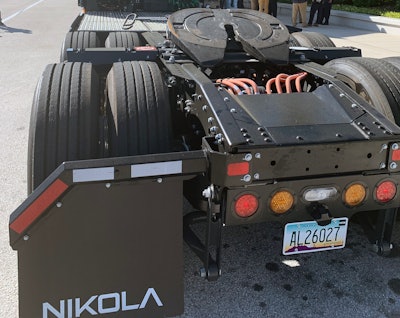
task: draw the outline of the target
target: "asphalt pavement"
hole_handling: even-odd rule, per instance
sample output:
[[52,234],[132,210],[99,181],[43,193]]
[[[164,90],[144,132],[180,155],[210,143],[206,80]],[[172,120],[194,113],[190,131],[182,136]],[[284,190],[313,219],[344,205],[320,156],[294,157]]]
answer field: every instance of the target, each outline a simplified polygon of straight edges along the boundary
[[[379,257],[372,251],[360,227],[351,223],[347,239],[347,247],[341,250],[318,253],[304,254],[290,257],[281,255],[282,227],[277,224],[258,224],[253,226],[225,228],[223,234],[223,251],[222,276],[217,282],[208,282],[199,277],[200,262],[185,245],[184,252],[185,313],[182,317],[199,318],[212,317],[240,318],[277,317],[374,317],[400,318],[400,249],[396,247],[390,257]],[[79,12],[76,1],[64,0],[2,0],[0,6],[3,20],[7,27],[0,27],[0,147],[0,311],[0,318],[18,318],[18,308],[17,253],[10,248],[8,240],[8,219],[10,214],[26,197],[26,171],[27,143],[31,102],[36,83],[46,64],[57,62],[62,40],[70,25]],[[320,32],[330,36],[337,46],[351,46],[361,48],[364,56],[377,58],[389,56],[400,56],[400,35],[391,35],[331,24],[327,26],[311,27],[304,30]],[[400,224],[396,224],[395,247],[400,245]],[[290,17],[282,15],[277,16],[285,23],[290,24]]]

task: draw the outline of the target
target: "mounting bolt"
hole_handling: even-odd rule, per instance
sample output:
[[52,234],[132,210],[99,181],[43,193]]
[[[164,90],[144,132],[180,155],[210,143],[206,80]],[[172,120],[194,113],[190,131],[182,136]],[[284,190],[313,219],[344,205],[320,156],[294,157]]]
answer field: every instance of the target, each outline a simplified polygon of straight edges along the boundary
[[231,108],[233,109],[230,109],[231,114],[232,113],[236,113],[237,112],[235,108]]
[[251,177],[248,173],[246,176],[245,174],[242,180],[245,182],[250,182],[251,181]]
[[399,145],[397,143],[393,143],[395,144],[392,144],[391,148],[393,149],[391,150],[398,150],[399,149]]
[[212,117],[210,117],[207,119],[208,123],[212,123],[214,120],[214,118]]
[[28,235],[24,235],[23,238],[24,241],[28,241],[30,238],[30,236]]
[[62,207],[62,203],[61,202],[57,202],[56,205],[57,208],[61,208]]
[[162,183],[163,181],[163,179],[161,178],[157,178],[157,183]]
[[255,173],[254,175],[254,179],[258,180],[260,177],[259,173]]
[[207,272],[206,274],[206,270],[203,266],[201,269],[200,267],[199,274],[201,278],[206,278]]
[[207,105],[203,105],[202,108],[203,111],[206,112],[208,108],[208,106]]
[[252,159],[252,154],[249,153],[245,155],[244,160],[247,161],[251,161]]
[[382,144],[381,149],[380,153],[381,152],[382,152],[388,148],[388,145],[386,144]]
[[212,197],[212,190],[210,186],[208,187],[205,189],[204,189],[202,193],[203,197],[207,198],[208,199]]
[[397,163],[393,162],[391,162],[389,166],[391,168],[389,169],[395,170],[393,169],[397,169],[398,166]]
[[379,168],[381,169],[385,169],[386,168],[386,164],[382,162],[382,164],[381,162]]
[[261,157],[261,153],[256,153],[255,156],[255,158],[260,159]]
[[105,186],[108,190],[111,186],[111,183],[106,183]]
[[231,101],[230,100],[229,97],[224,97],[224,101],[227,102]]

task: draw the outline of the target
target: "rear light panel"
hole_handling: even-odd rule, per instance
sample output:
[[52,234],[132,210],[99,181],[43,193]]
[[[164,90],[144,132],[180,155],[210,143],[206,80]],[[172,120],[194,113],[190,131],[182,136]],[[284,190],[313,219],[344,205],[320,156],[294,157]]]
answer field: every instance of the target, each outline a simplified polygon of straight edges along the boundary
[[227,201],[231,210],[226,214],[225,225],[234,225],[267,221],[276,221],[286,223],[312,219],[310,212],[310,205],[314,203],[324,204],[333,217],[352,217],[355,213],[382,209],[397,208],[400,204],[398,200],[400,194],[397,188],[400,183],[399,176],[379,175],[337,176],[317,179],[284,181],[268,184],[254,184],[248,187],[238,187],[227,189]]

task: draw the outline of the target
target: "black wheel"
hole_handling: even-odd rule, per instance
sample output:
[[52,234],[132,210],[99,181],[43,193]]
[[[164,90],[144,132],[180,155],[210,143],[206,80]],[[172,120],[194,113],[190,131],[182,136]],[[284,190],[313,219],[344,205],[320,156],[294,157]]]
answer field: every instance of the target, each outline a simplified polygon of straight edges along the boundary
[[91,65],[86,63],[63,63],[47,65],[37,86],[33,101],[29,134],[28,149],[28,193],[32,192],[48,175],[64,161],[73,160],[96,158],[98,145],[98,78]]
[[76,31],[72,32],[68,32],[65,37],[61,50],[60,59],[61,62],[67,61],[67,49],[69,48],[78,49],[95,48],[100,46],[100,42],[97,36],[96,32],[84,31]]
[[356,57],[354,58],[344,58],[330,61],[324,65],[336,72],[338,78],[349,86],[374,107],[391,121],[400,124],[400,70],[388,62],[383,60],[368,58],[362,58]]
[[110,107],[109,112],[109,150],[111,156],[122,156],[166,152],[170,151],[171,129],[171,118],[167,92],[163,82],[161,73],[156,63],[150,62],[134,61],[132,62],[114,63],[114,64],[107,78],[108,95]]
[[336,47],[333,41],[327,36],[323,34],[315,32],[295,32],[290,35],[297,41],[298,45],[295,46],[312,47]]
[[397,57],[389,57],[382,59],[390,63],[396,67],[396,68],[400,70],[400,56],[395,56]]
[[110,48],[129,48],[131,49],[136,46],[141,46],[142,44],[138,33],[134,32],[130,32],[126,31],[128,32],[111,32],[107,38],[105,43],[105,47]]

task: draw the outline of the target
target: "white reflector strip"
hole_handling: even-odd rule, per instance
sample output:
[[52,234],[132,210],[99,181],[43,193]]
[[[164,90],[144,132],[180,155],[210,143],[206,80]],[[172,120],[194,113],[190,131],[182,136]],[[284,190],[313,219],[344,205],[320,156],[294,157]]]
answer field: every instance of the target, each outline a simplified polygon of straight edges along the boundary
[[106,167],[104,168],[95,168],[81,169],[77,169],[73,170],[73,183],[86,182],[99,181],[114,180],[114,167]]
[[143,164],[137,164],[131,166],[131,178],[143,177],[156,176],[164,175],[177,174],[182,173],[182,161],[170,161],[168,162],[163,162]]

